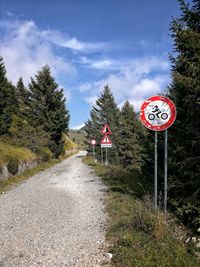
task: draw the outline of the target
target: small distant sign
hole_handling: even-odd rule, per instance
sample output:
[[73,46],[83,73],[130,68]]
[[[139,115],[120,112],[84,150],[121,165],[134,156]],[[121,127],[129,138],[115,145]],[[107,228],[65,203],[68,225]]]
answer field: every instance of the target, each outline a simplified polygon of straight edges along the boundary
[[97,140],[93,139],[91,141],[92,146],[95,146],[96,145],[96,141]]
[[141,108],[140,113],[140,119],[144,126],[151,130],[156,131],[161,131],[165,130],[171,126],[174,122],[176,118],[176,108],[173,102],[169,99],[163,96],[153,96],[144,101]]
[[105,135],[109,135],[112,134],[112,133],[108,124],[105,124],[102,129],[101,134]]
[[110,138],[106,135],[105,135],[101,141],[101,147],[104,148],[111,148],[112,146],[112,142]]

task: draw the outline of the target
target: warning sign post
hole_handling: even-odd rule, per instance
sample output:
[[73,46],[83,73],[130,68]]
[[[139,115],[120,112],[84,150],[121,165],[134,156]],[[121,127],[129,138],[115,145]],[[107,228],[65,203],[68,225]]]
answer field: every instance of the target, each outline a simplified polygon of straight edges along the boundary
[[103,164],[103,152],[102,148],[105,148],[106,150],[106,156],[105,165],[108,165],[108,155],[107,148],[111,148],[112,146],[112,142],[109,136],[107,136],[112,134],[112,133],[108,124],[105,124],[102,129],[101,132],[102,136],[103,134],[104,136],[101,141],[101,145],[102,161]]

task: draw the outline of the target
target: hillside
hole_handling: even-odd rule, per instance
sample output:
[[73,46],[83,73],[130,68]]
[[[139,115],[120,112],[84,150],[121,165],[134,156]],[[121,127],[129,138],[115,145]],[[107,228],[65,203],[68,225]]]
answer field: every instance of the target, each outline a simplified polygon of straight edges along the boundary
[[69,138],[75,143],[77,144],[79,149],[85,149],[85,143],[84,143],[86,139],[84,131],[82,129],[80,130],[76,130],[70,129],[68,133]]

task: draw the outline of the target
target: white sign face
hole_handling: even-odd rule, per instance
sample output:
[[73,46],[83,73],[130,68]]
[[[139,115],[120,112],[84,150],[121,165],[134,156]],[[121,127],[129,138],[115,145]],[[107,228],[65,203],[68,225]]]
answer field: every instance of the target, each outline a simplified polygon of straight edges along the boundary
[[111,148],[112,146],[112,144],[101,144],[101,148]]
[[144,111],[146,119],[148,122],[155,126],[160,126],[166,123],[170,120],[171,114],[171,110],[168,104],[165,102],[158,100],[153,102],[152,102],[146,107]]
[[141,121],[144,125],[146,127],[151,130],[156,131],[160,131],[165,130],[171,126],[175,120],[176,116],[176,109],[174,103],[169,99],[163,96],[153,96],[146,100],[145,101],[142,105],[140,112],[140,117]]
[[96,145],[96,140],[93,139],[91,142],[92,145]]

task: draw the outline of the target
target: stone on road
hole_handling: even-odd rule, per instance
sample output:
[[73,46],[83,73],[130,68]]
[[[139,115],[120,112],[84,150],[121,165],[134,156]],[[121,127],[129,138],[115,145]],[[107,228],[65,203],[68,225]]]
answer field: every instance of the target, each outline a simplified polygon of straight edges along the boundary
[[81,152],[69,158],[49,169],[39,173],[13,189],[0,196],[0,267],[10,267],[14,266],[23,267],[41,266],[46,267],[68,266],[87,267],[101,266],[101,262],[105,239],[104,226],[106,221],[103,202],[104,192],[105,187],[101,182],[91,171],[91,169],[82,162],[82,158],[86,153]]

